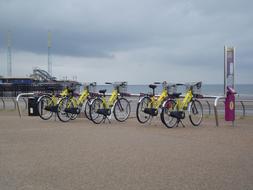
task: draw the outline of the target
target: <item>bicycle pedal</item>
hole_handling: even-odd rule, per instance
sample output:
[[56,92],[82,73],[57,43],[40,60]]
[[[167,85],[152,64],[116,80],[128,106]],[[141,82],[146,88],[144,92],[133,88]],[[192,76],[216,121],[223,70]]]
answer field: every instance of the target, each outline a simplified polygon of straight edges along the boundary
[[47,106],[46,105],[45,110],[48,111],[56,113],[58,110],[58,106],[57,105],[55,106]]
[[154,108],[145,108],[144,111],[144,113],[148,114],[152,116],[157,116],[158,114],[158,110]]

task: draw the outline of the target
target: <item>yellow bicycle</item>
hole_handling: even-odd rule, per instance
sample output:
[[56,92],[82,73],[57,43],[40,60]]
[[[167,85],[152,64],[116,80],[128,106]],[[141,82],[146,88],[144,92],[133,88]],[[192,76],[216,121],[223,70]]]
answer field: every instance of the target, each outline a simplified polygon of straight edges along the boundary
[[174,92],[172,91],[171,90],[171,86],[167,84],[166,80],[162,83],[163,89],[159,97],[156,97],[155,94],[155,90],[158,84],[162,84],[159,82],[155,82],[154,84],[150,84],[149,87],[150,88],[152,89],[152,94],[141,94],[142,97],[140,98],[138,103],[136,112],[137,120],[141,123],[145,123],[150,120],[151,121],[153,117],[158,115],[159,111],[160,108],[161,110],[162,103],[170,96],[168,95]]
[[94,83],[89,83],[84,85],[84,89],[80,95],[79,94],[77,99],[73,91],[72,92],[70,95],[63,98],[59,101],[57,109],[57,115],[60,121],[65,122],[69,121],[70,119],[73,120],[77,118],[78,114],[80,114],[82,110],[83,107],[86,118],[90,119],[90,113],[89,115],[90,108],[89,108],[91,101],[96,95],[95,91],[96,83],[97,82],[92,82]]
[[198,83],[188,84],[176,84],[175,87],[183,85],[187,86],[186,87],[186,92],[185,97],[181,100],[178,95],[173,97],[173,98],[166,100],[163,104],[162,108],[161,119],[165,126],[169,128],[176,126],[180,123],[184,126],[185,125],[181,122],[185,117],[185,112],[188,112],[190,121],[194,126],[199,126],[202,121],[203,117],[203,108],[201,102],[196,98],[201,97],[201,96],[199,92],[202,84],[201,82],[196,82]]
[[58,95],[56,95],[53,88],[47,89],[53,92],[50,94],[44,94],[38,98],[37,103],[37,107],[40,118],[44,119],[42,120],[47,120],[51,118],[53,114],[57,112],[58,103],[60,99],[65,97],[69,95],[70,91],[71,91],[69,87],[65,87],[62,92]]
[[90,117],[92,121],[96,124],[99,124],[107,119],[110,121],[108,117],[111,117],[112,113],[113,113],[116,120],[120,122],[121,122],[125,121],[129,116],[131,110],[129,101],[122,96],[124,96],[130,95],[125,92],[127,87],[127,82],[120,82],[112,83],[106,82],[106,84],[113,84],[114,88],[110,97],[108,101],[106,100],[105,95],[106,89],[98,91],[101,95],[93,100],[90,107]]

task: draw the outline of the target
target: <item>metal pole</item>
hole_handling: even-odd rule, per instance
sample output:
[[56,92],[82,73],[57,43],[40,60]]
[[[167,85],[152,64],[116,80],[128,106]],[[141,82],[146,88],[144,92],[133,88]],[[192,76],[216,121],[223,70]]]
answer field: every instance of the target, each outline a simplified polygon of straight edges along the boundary
[[224,96],[226,96],[226,90],[227,82],[226,84],[227,75],[226,71],[227,67],[226,64],[227,66],[226,62],[227,64],[227,48],[228,47],[224,46]]
[[11,31],[8,31],[7,38],[7,49],[8,47],[7,56],[7,76],[10,77],[12,76],[12,63],[11,48]]
[[52,77],[52,68],[51,53],[51,33],[52,32],[48,31],[48,72]]
[[218,115],[217,106],[220,99],[225,98],[225,96],[219,96],[215,99],[214,106],[214,110],[215,116],[216,124],[217,128],[219,126]]

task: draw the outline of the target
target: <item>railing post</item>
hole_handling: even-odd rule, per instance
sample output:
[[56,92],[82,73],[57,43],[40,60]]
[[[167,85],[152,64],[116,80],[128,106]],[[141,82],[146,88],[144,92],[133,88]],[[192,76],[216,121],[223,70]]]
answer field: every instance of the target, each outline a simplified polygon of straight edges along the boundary
[[11,98],[14,104],[14,110],[16,110],[16,104],[14,96],[13,98]]
[[226,97],[222,96],[219,96],[217,97],[216,98],[214,104],[214,110],[216,123],[217,128],[219,126],[218,115],[217,107],[219,100],[219,99],[224,98]]
[[243,109],[243,117],[241,118],[244,118],[246,114],[245,111],[245,106],[243,102],[244,101],[240,101],[241,104]]
[[206,100],[206,102],[208,106],[209,112],[209,117],[211,114],[211,109],[210,104],[208,100]]
[[5,103],[3,97],[1,99],[3,103],[3,108],[5,111]]

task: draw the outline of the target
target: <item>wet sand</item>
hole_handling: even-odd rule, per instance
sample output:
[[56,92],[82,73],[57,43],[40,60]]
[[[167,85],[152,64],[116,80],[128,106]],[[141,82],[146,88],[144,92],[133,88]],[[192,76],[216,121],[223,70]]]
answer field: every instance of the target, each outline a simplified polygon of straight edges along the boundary
[[253,189],[253,117],[236,120],[236,127],[232,127],[231,123],[220,120],[220,126],[216,128],[214,118],[205,118],[201,127],[192,127],[187,120],[185,129],[181,126],[171,129],[165,128],[157,118],[150,124],[142,125],[137,122],[136,118],[129,119],[126,123],[119,123],[113,120],[111,124],[107,123],[100,125],[96,125],[83,118],[67,123],[53,120],[44,121],[37,117],[24,116],[20,119],[15,111],[0,111],[0,190],[77,190],[81,189],[90,190],[101,189],[106,190],[131,189],[136,190],[177,189],[227,189],[231,190],[246,189]]

